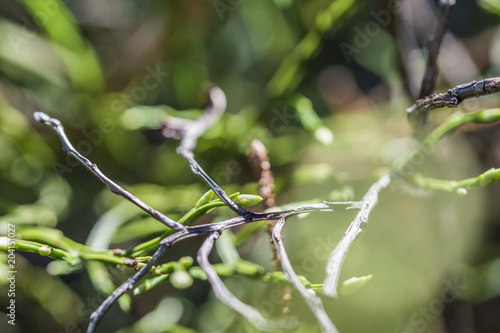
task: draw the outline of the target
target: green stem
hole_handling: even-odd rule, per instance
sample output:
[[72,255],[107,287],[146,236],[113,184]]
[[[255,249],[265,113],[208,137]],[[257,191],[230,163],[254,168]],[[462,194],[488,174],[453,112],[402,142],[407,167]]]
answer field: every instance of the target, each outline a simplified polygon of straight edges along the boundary
[[[41,255],[60,260],[64,260],[73,264],[76,264],[78,260],[78,257],[73,255],[68,252],[64,250],[48,246],[47,245],[31,241],[23,240],[16,239],[14,249],[17,251],[30,252],[37,253]],[[8,252],[9,248],[7,245],[7,237],[0,237],[1,241],[0,242],[0,251]]]
[[411,184],[421,189],[436,190],[451,192],[455,192],[459,194],[466,194],[468,189],[489,186],[499,181],[500,179],[500,168],[498,169],[493,168],[475,177],[466,179],[459,181],[453,181],[430,178],[424,177],[419,174],[415,174],[407,180],[411,183]]
[[494,109],[486,109],[473,113],[465,114],[459,111],[452,115],[441,125],[437,128],[428,136],[423,140],[419,148],[408,156],[404,161],[394,168],[391,173],[391,178],[401,178],[406,179],[413,175],[415,170],[423,161],[426,157],[433,153],[435,148],[442,138],[450,134],[463,125],[470,123],[491,123],[500,119],[500,108],[496,108]]
[[26,239],[33,241],[44,243],[53,247],[68,251],[72,250],[81,253],[100,255],[108,256],[112,256],[113,254],[112,250],[96,250],[74,241],[64,236],[62,232],[55,229],[44,227],[19,227],[17,233],[19,238]]

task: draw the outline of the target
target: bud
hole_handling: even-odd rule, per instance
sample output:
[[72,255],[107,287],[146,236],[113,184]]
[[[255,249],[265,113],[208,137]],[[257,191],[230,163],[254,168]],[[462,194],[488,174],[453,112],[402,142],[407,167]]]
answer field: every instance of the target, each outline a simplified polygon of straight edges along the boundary
[[344,281],[340,287],[339,292],[340,294],[345,295],[349,295],[355,292],[361,288],[372,279],[373,275],[366,275],[368,276],[358,277],[353,277],[349,279]]
[[251,206],[257,204],[263,200],[260,196],[256,195],[244,194],[240,195],[239,195],[235,198],[233,200],[237,205],[245,207],[247,206]]
[[47,246],[41,246],[38,250],[39,254],[43,256],[50,256],[52,253],[52,248]]
[[213,190],[209,190],[204,194],[202,196],[197,202],[195,206],[195,208],[198,208],[210,202],[212,199],[214,195],[214,194]]
[[176,271],[171,275],[169,280],[176,289],[185,289],[191,286],[193,282],[193,279],[189,273],[185,271]]

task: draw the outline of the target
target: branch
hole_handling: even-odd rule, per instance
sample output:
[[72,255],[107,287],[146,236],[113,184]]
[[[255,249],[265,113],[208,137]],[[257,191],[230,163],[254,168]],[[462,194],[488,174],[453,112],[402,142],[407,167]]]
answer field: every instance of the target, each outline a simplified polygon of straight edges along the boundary
[[63,127],[60,121],[50,117],[44,113],[40,112],[35,112],[34,117],[37,121],[54,129],[62,142],[63,150],[74,157],[97,177],[115,194],[123,197],[131,202],[154,218],[172,229],[179,230],[183,230],[184,226],[162,214],[158,211],[152,208],[130,193],[111,180],[100,171],[97,166],[91,162],[77,151],[71,144],[66,135]]
[[328,296],[333,297],[337,297],[337,286],[341,267],[350,247],[358,235],[362,230],[362,225],[367,223],[368,217],[377,202],[379,192],[388,186],[391,180],[390,175],[384,175],[376,182],[371,186],[363,198],[360,210],[353,221],[352,221],[345,234],[330,255],[327,265],[326,270],[327,275],[325,279],[323,293]]
[[432,93],[434,89],[438,72],[437,60],[440,47],[444,36],[448,28],[450,18],[453,7],[455,4],[455,0],[440,0],[439,4],[440,10],[437,19],[437,23],[433,34],[428,36],[428,42],[429,42],[427,63],[420,91],[419,98],[422,98]]
[[191,234],[186,230],[182,230],[162,240],[160,245],[146,265],[140,268],[138,272],[128,279],[121,285],[110,295],[105,300],[92,314],[90,318],[90,322],[86,333],[94,333],[98,323],[114,302],[124,294],[133,288],[134,284],[148,272],[163,253],[165,253],[167,249],[177,242],[197,235],[195,234]]
[[[249,155],[249,159],[251,163],[259,173],[259,193],[263,200],[263,208],[268,209],[275,206],[274,183],[274,177],[269,160],[267,149],[261,141],[256,139],[252,141]],[[277,248],[272,238],[272,234],[277,222],[276,220],[267,220],[267,230],[273,253],[273,264],[279,272],[282,270],[281,259]],[[289,305],[292,297],[291,292],[291,288],[287,285],[280,289],[280,296],[284,303],[282,310],[283,313],[289,313]]]
[[209,262],[208,257],[214,245],[215,240],[220,236],[220,232],[212,232],[200,248],[197,257],[198,263],[205,273],[211,285],[215,295],[221,302],[225,304],[245,318],[259,329],[264,330],[292,329],[296,328],[296,324],[289,322],[286,324],[268,320],[262,316],[262,314],[254,308],[244,303],[234,296],[224,284],[214,268]]
[[281,259],[281,263],[285,276],[292,282],[293,286],[297,289],[308,305],[317,319],[321,326],[322,332],[333,333],[338,332],[325,311],[319,298],[308,291],[301,282],[294,271],[289,259],[282,240],[281,231],[286,221],[284,216],[278,220],[278,221],[273,230],[272,237],[274,243],[278,250]]
[[205,113],[195,121],[189,123],[182,131],[182,137],[180,146],[177,148],[177,152],[187,160],[194,174],[201,177],[210,187],[214,192],[227,206],[238,214],[241,215],[249,214],[250,212],[239,206],[230,199],[227,195],[208,175],[201,167],[194,158],[193,150],[199,137],[215,124],[224,112],[227,104],[225,95],[221,89],[215,86],[210,89],[208,94],[209,98],[208,104],[205,109]]
[[[361,225],[367,222],[368,217],[371,211],[377,202],[379,192],[389,185],[392,179],[399,177],[405,178],[412,174],[414,169],[423,156],[431,154],[435,147],[441,139],[463,125],[469,123],[490,123],[500,119],[500,108],[496,109],[488,109],[469,114],[457,113],[453,115],[444,123],[436,129],[424,140],[418,150],[409,155],[405,160],[391,171],[389,175],[382,176],[376,183],[372,185],[363,198],[361,207],[359,212],[336,247],[331,254],[327,266],[327,276],[325,280],[324,294],[333,297],[337,297],[337,286],[341,267],[349,248],[358,234],[362,231]],[[497,180],[498,174],[497,169],[493,169],[476,178],[465,180],[459,185],[476,186],[479,184],[491,184]]]
[[469,83],[463,84],[449,90],[444,93],[431,95],[417,100],[415,104],[408,108],[406,111],[411,121],[415,121],[424,114],[433,109],[447,107],[457,107],[463,100],[499,92],[500,90],[500,77],[494,77],[478,81],[473,81]]
[[166,251],[167,247],[165,246],[160,246],[156,251],[149,262],[144,266],[140,270],[127,280],[108,296],[104,302],[91,314],[90,319],[89,325],[87,329],[87,333],[94,333],[97,325],[104,315],[109,309],[114,302],[126,292],[131,289],[136,282],[149,271],[157,259]]

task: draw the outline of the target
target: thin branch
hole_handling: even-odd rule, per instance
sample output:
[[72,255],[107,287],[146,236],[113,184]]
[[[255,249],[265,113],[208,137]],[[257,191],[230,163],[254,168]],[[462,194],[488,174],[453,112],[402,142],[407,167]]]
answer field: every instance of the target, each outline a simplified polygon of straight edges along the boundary
[[273,230],[272,236],[274,243],[278,250],[281,260],[283,271],[286,277],[292,282],[293,286],[297,289],[308,305],[316,317],[321,326],[322,332],[329,333],[335,333],[339,331],[336,328],[325,311],[321,301],[318,297],[310,293],[299,280],[291,264],[282,240],[281,232],[286,220],[284,216],[278,220],[278,221]]
[[35,112],[34,117],[37,121],[46,125],[54,129],[62,142],[63,150],[73,156],[107,186],[113,193],[123,197],[131,202],[140,208],[148,214],[168,227],[177,230],[183,230],[184,226],[173,220],[149,206],[114,182],[106,176],[98,169],[97,165],[91,162],[77,151],[71,144],[66,135],[63,127],[60,121],[50,117],[44,113],[40,112]]
[[241,215],[249,214],[250,212],[239,206],[230,199],[227,195],[208,175],[195,160],[193,152],[198,138],[216,123],[224,112],[227,104],[225,95],[221,89],[215,86],[210,89],[208,94],[209,98],[208,104],[205,109],[205,113],[195,121],[189,123],[182,131],[182,137],[180,146],[177,148],[177,152],[187,160],[194,174],[201,177],[210,187],[214,192],[227,206],[238,214]]
[[455,0],[440,0],[439,4],[440,10],[437,19],[437,23],[434,32],[428,36],[428,42],[429,42],[427,63],[420,91],[419,98],[422,98],[432,93],[434,89],[437,77],[438,71],[437,59],[443,38],[448,28],[449,23],[452,10],[455,4]]
[[341,267],[350,247],[358,235],[361,233],[363,225],[367,224],[369,214],[375,206],[378,200],[378,194],[389,185],[391,178],[389,175],[384,175],[376,182],[371,186],[363,198],[360,210],[353,221],[352,221],[345,234],[330,255],[327,265],[326,270],[327,275],[325,279],[323,293],[328,296],[333,297],[337,297],[337,286]]
[[474,81],[457,86],[454,88],[450,89],[444,93],[431,95],[420,99],[413,105],[406,110],[410,120],[414,121],[419,118],[422,114],[434,109],[439,108],[447,107],[451,108],[456,107],[462,102],[467,99],[478,97],[494,93],[500,92],[500,77],[494,77],[478,81]]
[[[275,206],[274,183],[274,177],[269,160],[267,149],[263,143],[259,140],[256,139],[252,141],[249,153],[249,159],[251,163],[259,173],[259,193],[263,200],[262,204],[264,209],[266,210]],[[267,220],[267,230],[273,253],[273,264],[277,270],[282,271],[281,259],[277,248],[272,238],[273,231],[278,220]],[[290,310],[289,305],[292,297],[290,285],[284,285],[280,291],[281,295],[280,296],[284,303],[282,310],[283,313],[288,313]]]
[[[248,154],[249,160],[252,165],[259,173],[259,193],[263,200],[262,205],[265,210],[275,206],[275,197],[273,192],[274,188],[274,177],[270,168],[270,164],[266,148],[262,142],[258,140],[253,140]],[[273,264],[277,269],[281,270],[280,258],[276,246],[272,242],[273,258]],[[269,237],[272,241],[272,232],[277,221],[275,220],[268,220],[267,222]]]
[[213,248],[215,240],[220,236],[220,232],[213,232],[208,237],[198,251],[197,259],[198,263],[205,273],[211,285],[215,295],[221,302],[225,304],[245,318],[259,329],[265,330],[291,329],[296,328],[296,324],[291,325],[291,322],[285,323],[280,323],[264,318],[260,312],[251,306],[242,302],[229,291],[222,281],[214,268],[209,262],[208,257]]
[[114,302],[129,290],[133,288],[134,284],[149,271],[159,257],[166,251],[167,247],[163,245],[161,245],[152,256],[151,260],[136,273],[128,279],[107,297],[105,301],[91,314],[90,319],[89,325],[87,329],[87,333],[94,333],[97,325],[104,315],[109,309]]

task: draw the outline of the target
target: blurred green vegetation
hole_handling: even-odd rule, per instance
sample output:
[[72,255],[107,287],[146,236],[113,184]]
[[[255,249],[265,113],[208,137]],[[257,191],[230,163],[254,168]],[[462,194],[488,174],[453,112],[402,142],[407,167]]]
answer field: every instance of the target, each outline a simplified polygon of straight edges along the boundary
[[[21,0],[0,2],[0,233],[5,236],[8,222],[14,224],[19,237],[36,243],[23,243],[36,253],[16,252],[16,327],[0,321],[1,332],[84,332],[90,314],[115,287],[134,273],[130,268],[84,259],[109,254],[108,248],[131,249],[165,233],[163,226],[109,191],[98,180],[60,149],[60,142],[51,130],[34,122],[32,115],[37,109],[61,120],[74,146],[110,177],[149,205],[175,219],[192,216],[194,207],[207,209],[195,217],[207,222],[231,216],[231,212],[217,203],[210,198],[197,202],[208,189],[175,151],[178,141],[164,139],[156,127],[169,116],[191,119],[202,113],[209,82],[218,84],[228,97],[228,110],[219,123],[200,138],[195,153],[200,164],[226,192],[258,195],[258,175],[246,159],[251,142],[257,138],[266,145],[275,179],[277,205],[297,202],[359,200],[376,177],[417,148],[403,110],[412,103],[411,86],[424,75],[425,41],[433,22],[433,1],[412,1],[409,10],[414,41],[413,49],[402,46],[399,22],[391,15],[381,23],[377,18],[391,6],[392,1],[316,0],[277,0],[101,1]],[[353,245],[340,279],[372,275],[372,280],[355,293],[332,300],[324,298],[325,308],[341,332],[459,332],[454,327],[468,327],[477,332],[500,332],[498,309],[500,302],[500,185],[470,190],[466,196],[421,190],[399,180],[382,194],[362,238]],[[153,277],[155,287],[120,299],[99,325],[99,332],[255,332],[255,328],[216,300],[197,265],[182,257],[195,257],[200,238],[176,245],[162,260],[165,275]],[[222,238],[212,259],[234,295],[271,316],[280,316],[287,307],[300,323],[299,332],[319,332],[312,313],[295,293],[290,302],[283,299],[284,278],[275,269],[265,224],[255,224]],[[444,62],[438,82],[438,90],[500,73],[500,13],[496,1],[458,1],[449,27],[455,41],[443,45]],[[471,178],[500,165],[499,125],[468,126],[443,141],[415,172],[437,179],[456,180]],[[315,213],[290,220],[285,228],[285,243],[295,269],[310,285],[322,284],[327,257],[345,231],[354,212]],[[4,312],[8,304],[7,256],[0,253],[0,307]],[[499,105],[499,97],[493,96],[459,105],[464,112]],[[430,116],[431,126],[438,126],[452,111],[439,109]],[[53,245],[65,251],[48,257],[44,245],[64,239],[63,244]],[[342,51],[341,42],[358,48],[351,58]],[[73,265],[53,257],[75,258]],[[237,257],[229,256],[237,245]]]

